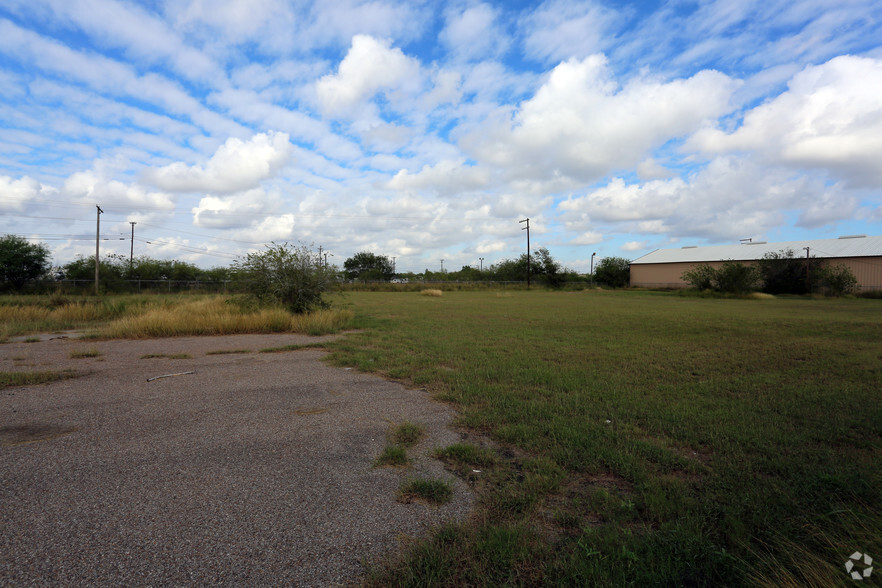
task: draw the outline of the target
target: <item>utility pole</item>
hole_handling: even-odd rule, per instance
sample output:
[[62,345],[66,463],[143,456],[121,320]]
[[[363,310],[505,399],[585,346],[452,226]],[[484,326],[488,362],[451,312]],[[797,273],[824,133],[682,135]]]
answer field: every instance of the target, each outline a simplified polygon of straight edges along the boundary
[[483,269],[483,262],[484,258],[483,257],[479,257],[480,263],[480,270],[482,273]]
[[100,228],[100,216],[103,212],[100,207],[101,206],[96,205],[97,212],[96,231],[96,244],[95,267],[95,291],[96,297],[99,293],[99,250]]
[[132,271],[133,265],[133,251],[134,233],[134,229],[136,222],[132,221],[130,221],[130,223],[132,227],[131,238],[130,261],[130,272]]
[[444,260],[442,259],[440,260],[441,264],[441,272],[443,275],[443,262]]
[[526,223],[526,227],[521,229],[527,231],[527,282],[528,290],[530,287],[530,243],[529,222],[529,218],[519,221],[519,223]]
[[398,257],[394,256],[392,257],[393,265],[393,274],[397,273],[396,272],[396,264],[395,266],[396,258]]
[[594,264],[594,260],[596,253],[597,252],[593,252],[591,257],[591,261],[590,270],[592,285],[594,281],[594,275],[593,270]]
[[811,294],[811,285],[809,272],[810,262],[809,255],[810,251],[810,247],[805,247],[804,249],[806,252],[806,286],[809,293]]

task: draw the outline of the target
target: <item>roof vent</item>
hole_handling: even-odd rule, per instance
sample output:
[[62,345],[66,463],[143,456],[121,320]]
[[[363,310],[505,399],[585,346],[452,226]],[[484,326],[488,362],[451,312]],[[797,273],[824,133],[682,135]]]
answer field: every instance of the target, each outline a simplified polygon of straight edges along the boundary
[[866,238],[866,235],[862,234],[858,234],[860,235],[851,235],[841,236],[837,238],[839,239],[851,239]]
[[692,245],[688,246],[684,246],[680,248],[682,249],[686,249],[697,248],[699,247],[696,245]]

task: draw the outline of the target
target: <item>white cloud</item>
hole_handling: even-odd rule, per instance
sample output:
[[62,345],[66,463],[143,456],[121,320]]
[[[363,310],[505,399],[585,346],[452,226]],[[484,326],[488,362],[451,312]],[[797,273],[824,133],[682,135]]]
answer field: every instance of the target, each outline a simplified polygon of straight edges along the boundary
[[524,52],[529,56],[542,62],[555,62],[567,60],[571,58],[583,58],[602,50],[608,45],[613,36],[611,32],[621,19],[618,13],[594,1],[546,0],[534,11],[523,18],[520,23],[524,36]]
[[648,158],[638,164],[636,170],[638,177],[642,180],[665,179],[673,177],[676,174],[671,170],[666,168],[654,158]]
[[402,169],[386,184],[390,189],[408,191],[413,190],[441,194],[454,194],[464,191],[478,190],[488,186],[490,179],[488,171],[466,165],[463,161],[456,161],[444,160],[432,166],[424,166],[419,172],[412,174]]
[[620,247],[624,251],[641,251],[646,249],[648,245],[648,241],[630,241],[625,243]]
[[400,49],[390,48],[390,44],[365,35],[356,35],[352,40],[352,47],[339,66],[337,73],[324,76],[316,83],[316,93],[323,110],[330,115],[344,115],[353,111],[381,91],[415,90],[419,83],[420,67],[417,61],[404,55]]
[[508,40],[496,22],[498,15],[497,10],[484,2],[461,10],[457,9],[448,9],[446,16],[446,25],[439,35],[439,39],[448,49],[454,59],[474,59],[500,55],[505,52],[508,46]]
[[152,183],[164,189],[176,192],[209,192],[217,194],[226,194],[243,191],[257,187],[261,181],[271,178],[290,160],[292,149],[287,133],[270,132],[257,134],[247,141],[231,138],[227,140],[203,166],[198,165],[188,166],[180,161],[145,173],[145,178]]
[[731,133],[715,128],[707,128],[695,134],[688,146],[708,153],[756,151],[775,163],[808,168],[822,168],[851,186],[882,187],[882,95],[882,60],[849,56],[842,56],[819,66],[810,66],[792,78],[786,92],[747,113],[741,126]]
[[254,224],[256,216],[266,216],[266,211],[273,208],[276,198],[269,198],[263,188],[259,187],[247,191],[225,196],[205,196],[200,199],[196,207],[192,209],[194,225],[202,227],[221,228],[245,227]]
[[801,225],[815,228],[851,217],[858,204],[853,196],[835,187],[828,187],[821,181],[807,177],[794,177],[787,169],[766,167],[751,160],[728,156],[717,158],[688,179],[655,180],[639,184],[628,184],[620,178],[615,178],[605,186],[594,190],[583,196],[573,197],[559,203],[566,229],[577,231],[600,224],[613,225],[641,234],[669,234],[677,236],[694,236],[714,240],[730,240],[763,234],[784,222],[785,211],[801,211]]
[[4,175],[0,175],[0,210],[7,211],[21,211],[25,210],[30,201],[38,197],[41,192],[41,184],[36,180],[27,176],[17,179]]
[[197,49],[189,46],[163,20],[139,6],[111,0],[46,0],[56,17],[67,19],[104,46],[122,49],[133,58],[151,64],[164,61],[170,64],[180,76],[190,79],[216,82],[225,77],[223,70],[206,55]]
[[60,192],[68,199],[87,204],[97,204],[103,207],[117,207],[136,210],[140,207],[147,209],[173,210],[175,204],[172,196],[167,193],[149,190],[144,186],[137,184],[131,184],[108,178],[99,162],[95,169],[75,173],[69,176],[64,182]]
[[548,179],[563,176],[582,181],[596,180],[614,170],[632,167],[645,158],[647,151],[669,140],[696,131],[705,120],[719,116],[729,110],[729,98],[737,84],[725,75],[712,71],[702,71],[690,78],[665,82],[641,78],[630,81],[619,90],[602,55],[594,55],[583,60],[570,60],[557,66],[542,87],[509,117],[502,111],[460,141],[462,147],[479,161],[506,168],[513,177]]

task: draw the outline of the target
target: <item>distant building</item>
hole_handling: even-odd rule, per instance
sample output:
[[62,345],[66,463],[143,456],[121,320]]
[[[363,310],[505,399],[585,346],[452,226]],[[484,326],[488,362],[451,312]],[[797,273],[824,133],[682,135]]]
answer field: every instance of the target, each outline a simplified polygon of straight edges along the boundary
[[681,277],[683,273],[700,263],[719,268],[725,261],[735,261],[751,265],[769,253],[775,253],[789,249],[798,257],[806,257],[806,247],[810,256],[849,267],[857,279],[862,290],[882,290],[882,236],[855,235],[841,237],[837,239],[825,239],[769,243],[765,242],[747,242],[737,245],[709,246],[704,247],[688,246],[677,249],[658,249],[631,262],[630,269],[630,284],[635,287],[680,288],[688,286]]

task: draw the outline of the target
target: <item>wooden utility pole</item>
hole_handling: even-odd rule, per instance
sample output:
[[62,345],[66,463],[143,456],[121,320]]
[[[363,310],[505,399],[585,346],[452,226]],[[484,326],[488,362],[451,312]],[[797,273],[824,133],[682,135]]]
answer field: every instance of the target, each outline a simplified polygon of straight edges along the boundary
[[134,231],[134,227],[136,223],[137,222],[131,221],[129,222],[132,226],[131,238],[130,261],[130,272],[132,271],[133,267],[133,253]]
[[103,212],[100,207],[101,206],[96,205],[97,212],[96,231],[96,243],[95,266],[95,291],[96,297],[99,293],[99,250],[100,228],[100,216]]
[[530,275],[531,271],[530,262],[530,243],[529,222],[529,218],[519,221],[519,223],[526,223],[526,226],[522,230],[527,230],[527,282],[528,290],[530,287]]

